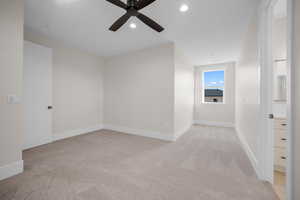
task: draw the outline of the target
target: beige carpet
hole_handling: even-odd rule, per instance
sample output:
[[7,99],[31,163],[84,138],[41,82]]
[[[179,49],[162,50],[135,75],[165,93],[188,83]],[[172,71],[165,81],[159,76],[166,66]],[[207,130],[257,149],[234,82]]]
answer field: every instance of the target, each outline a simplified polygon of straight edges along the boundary
[[270,185],[258,181],[250,164],[238,141],[233,129],[196,126],[176,142],[172,143],[141,137],[122,134],[110,131],[103,131],[71,138],[33,149],[24,152],[23,156],[25,163],[25,173],[0,182],[0,200],[7,200],[270,200],[277,199]]

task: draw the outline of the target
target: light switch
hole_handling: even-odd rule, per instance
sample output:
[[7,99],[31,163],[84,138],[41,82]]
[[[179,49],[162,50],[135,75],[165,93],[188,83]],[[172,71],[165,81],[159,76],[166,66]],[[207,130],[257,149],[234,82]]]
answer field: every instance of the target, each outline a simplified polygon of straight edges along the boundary
[[16,95],[8,95],[7,98],[7,103],[10,104],[16,104],[20,103],[20,98]]

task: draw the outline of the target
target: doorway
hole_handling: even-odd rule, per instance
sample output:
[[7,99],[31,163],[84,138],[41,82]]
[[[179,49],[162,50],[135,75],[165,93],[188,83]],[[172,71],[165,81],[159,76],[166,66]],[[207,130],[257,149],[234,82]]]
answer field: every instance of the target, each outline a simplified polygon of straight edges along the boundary
[[[260,160],[261,164],[262,179],[269,181],[272,185],[280,200],[284,200],[289,199],[289,155],[290,143],[289,139],[291,134],[289,128],[291,126],[290,121],[290,66],[290,28],[290,11],[289,7],[291,2],[290,0],[267,0],[265,6],[265,10],[263,11],[262,22],[263,48],[262,46],[262,91],[261,95],[262,103],[262,131],[261,142],[262,156]],[[267,115],[269,119],[265,119]]]
[[273,133],[274,137],[274,170],[273,187],[275,191],[281,200],[286,200],[286,177],[287,155],[287,142],[288,138],[287,123],[287,70],[287,18],[287,0],[278,0],[274,6],[273,10],[272,21],[272,46],[273,68],[273,105],[274,123],[273,125],[274,129]]
[[52,101],[52,50],[48,48],[35,44],[31,42],[25,41],[24,44],[23,90],[24,112],[24,138],[23,149],[27,149],[48,143],[52,141],[52,113],[51,109]]

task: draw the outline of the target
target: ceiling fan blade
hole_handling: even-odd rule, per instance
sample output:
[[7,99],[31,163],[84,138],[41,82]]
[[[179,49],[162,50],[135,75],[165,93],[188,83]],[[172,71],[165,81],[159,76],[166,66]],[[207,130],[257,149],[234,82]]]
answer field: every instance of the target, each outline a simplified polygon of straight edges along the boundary
[[150,26],[150,27],[158,32],[162,32],[164,29],[164,28],[154,21],[148,17],[144,15],[141,13],[140,12],[137,16],[139,19],[147,25]]
[[128,12],[125,14],[116,21],[109,29],[109,30],[113,31],[117,31],[120,27],[126,23],[131,16]]
[[136,6],[138,10],[140,10],[147,6],[151,4],[155,1],[157,0],[140,0],[137,2],[137,6]]
[[122,8],[127,9],[127,5],[123,2],[119,0],[105,0],[117,6]]

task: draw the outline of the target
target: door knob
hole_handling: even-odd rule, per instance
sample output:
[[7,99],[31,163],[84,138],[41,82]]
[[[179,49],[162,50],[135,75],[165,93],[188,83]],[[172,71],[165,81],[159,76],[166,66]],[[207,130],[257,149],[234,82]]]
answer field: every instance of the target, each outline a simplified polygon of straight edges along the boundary
[[269,114],[268,118],[269,116],[269,119],[274,119],[274,114]]
[[52,106],[48,106],[48,110],[50,110],[54,108]]

